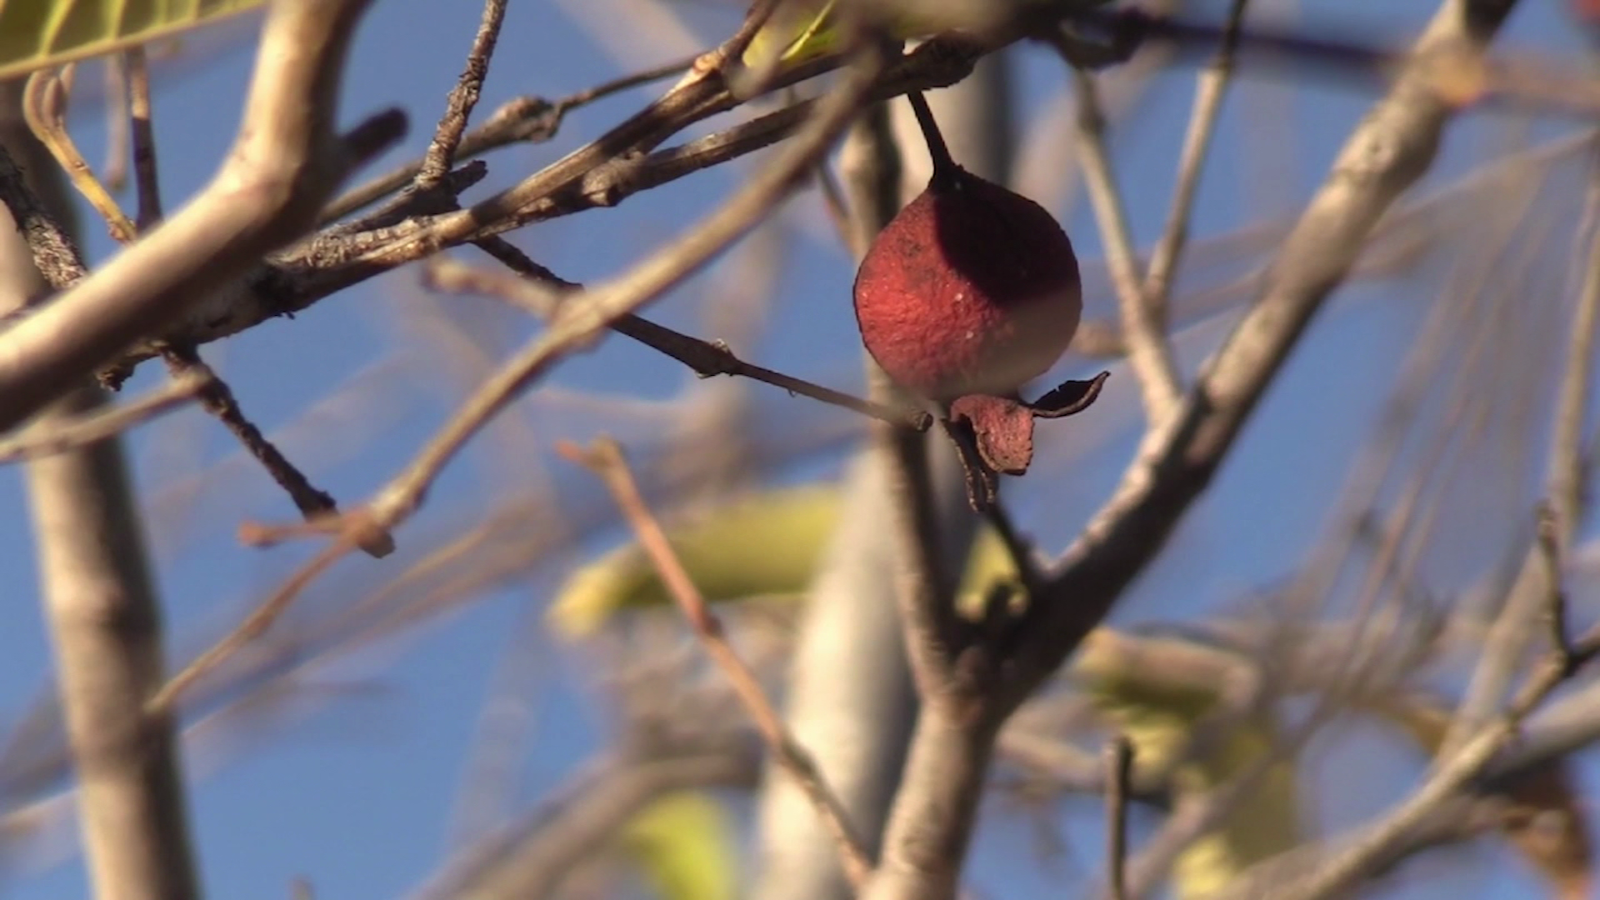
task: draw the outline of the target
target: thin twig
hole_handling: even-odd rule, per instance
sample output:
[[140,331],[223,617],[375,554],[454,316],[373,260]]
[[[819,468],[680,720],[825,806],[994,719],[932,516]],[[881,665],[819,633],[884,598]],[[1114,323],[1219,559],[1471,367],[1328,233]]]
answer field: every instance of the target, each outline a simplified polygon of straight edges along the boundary
[[1549,510],[1541,510],[1536,541],[1540,561],[1544,564],[1547,589],[1545,611],[1548,624],[1550,648],[1570,669],[1576,666],[1576,656],[1569,631],[1567,598],[1563,589],[1562,562],[1562,548],[1558,525]]
[[199,680],[240,649],[265,632],[306,586],[359,546],[360,532],[347,526],[335,539],[289,577],[248,616],[239,626],[176,673],[151,697],[145,707],[151,716],[169,714],[179,698]]
[[30,460],[101,441],[160,415],[185,406],[205,387],[209,376],[204,373],[191,373],[174,378],[135,400],[110,407],[81,418],[52,421],[49,427],[35,427],[15,436],[0,440],[0,464]]
[[136,236],[136,229],[106,188],[97,177],[71,138],[65,121],[70,89],[61,70],[47,69],[37,72],[29,78],[24,92],[23,109],[24,117],[35,136],[49,150],[82,196],[91,204],[107,223],[111,235],[118,243],[129,244]]
[[[456,145],[454,157],[457,161],[478,157],[490,151],[523,142],[541,143],[555,136],[567,113],[609,96],[681,73],[692,65],[694,56],[626,75],[574,93],[551,103],[537,97],[517,97],[503,104],[491,114],[484,124],[464,134]],[[338,220],[373,203],[413,182],[422,170],[423,160],[417,160],[374,178],[348,191],[329,204],[321,213],[320,220],[324,224]]]
[[[1181,383],[1171,348],[1165,337],[1162,322],[1146,299],[1142,288],[1137,255],[1122,198],[1115,179],[1105,135],[1104,120],[1093,75],[1075,67],[1071,70],[1078,97],[1077,129],[1079,156],[1085,179],[1105,247],[1107,264],[1116,290],[1128,359],[1139,382],[1146,412],[1151,422],[1165,421],[1180,399]],[[1055,43],[1064,60],[1071,62],[1060,40]]]
[[730,38],[712,51],[699,57],[691,67],[695,70],[723,69],[733,64],[737,64],[760,30],[770,19],[777,7],[779,0],[755,0],[740,26]]
[[604,480],[655,568],[711,659],[721,668],[779,765],[796,780],[834,835],[848,880],[859,891],[872,869],[871,861],[849,822],[847,813],[805,750],[793,738],[753,672],[732,647],[718,618],[713,614],[644,500],[617,443],[600,439],[588,451],[567,443],[557,448],[562,455],[589,468]]
[[485,0],[482,16],[462,73],[448,98],[446,108],[414,179],[415,189],[425,190],[437,184],[452,167],[470,116],[480,97],[482,85],[488,73],[490,61],[498,39],[508,0]]
[[[201,358],[195,348],[169,348],[164,358],[174,377],[199,376],[205,381],[199,395],[202,407],[226,428],[287,494],[306,520],[313,521],[339,515],[337,505],[331,494],[316,487],[261,431],[242,411],[231,389]],[[360,545],[371,557],[380,558],[394,552],[395,545],[391,536],[381,532],[365,538]]]
[[1110,741],[1105,749],[1106,781],[1107,875],[1111,900],[1126,900],[1127,818],[1131,776],[1134,758],[1134,746],[1126,736],[1119,734]]
[[1600,652],[1600,630],[1591,631],[1568,648],[1551,651],[1504,712],[1466,742],[1453,756],[1439,764],[1430,777],[1413,793],[1380,819],[1379,824],[1292,889],[1285,888],[1274,894],[1280,900],[1323,900],[1344,894],[1353,880],[1368,869],[1369,862],[1384,853],[1392,842],[1399,839],[1479,775],[1516,736],[1522,721],[1542,704],[1551,693]]
[[[1597,324],[1600,320],[1600,170],[1591,171],[1587,228],[1578,234],[1589,238],[1582,250],[1585,268],[1569,334],[1566,363],[1560,387],[1546,478],[1546,514],[1558,555],[1569,546],[1576,527],[1583,481],[1583,426],[1587,410]],[[1447,757],[1470,735],[1478,731],[1504,699],[1515,672],[1520,668],[1539,618],[1544,615],[1549,583],[1544,581],[1547,566],[1542,536],[1531,546],[1484,643],[1483,652],[1457,708],[1449,731],[1439,750]]]
[[404,470],[366,504],[329,520],[293,528],[256,528],[257,537],[269,542],[289,533],[333,533],[338,539],[291,577],[239,626],[165,685],[157,699],[169,705],[181,692],[271,625],[307,584],[353,548],[406,520],[418,507],[440,473],[462,448],[518,395],[573,352],[600,337],[611,322],[655,298],[705,264],[772,210],[853,118],[882,67],[882,58],[870,54],[852,69],[794,141],[720,208],[673,242],[649,256],[624,275],[572,298],[551,325],[489,377]]
[[133,47],[124,54],[124,64],[127,74],[133,167],[135,174],[137,197],[136,227],[141,234],[163,219],[152,123],[151,85],[144,47]]
[[1170,212],[1162,234],[1152,253],[1143,284],[1144,301],[1158,327],[1166,328],[1171,291],[1177,266],[1187,243],[1188,229],[1202,169],[1213,137],[1227,87],[1235,68],[1235,61],[1247,0],[1232,0],[1216,59],[1198,77],[1193,107],[1179,160],[1179,169]]
[[107,132],[103,181],[111,190],[120,192],[126,184],[129,167],[130,130],[129,101],[127,78],[127,62],[125,54],[114,54],[106,59],[104,86],[106,101],[105,119]]
[[[853,396],[740,360],[724,343],[701,340],[630,313],[610,324],[612,329],[685,364],[700,377],[731,376],[745,377],[882,421],[924,430],[932,423],[929,414],[919,409],[899,409]],[[430,285],[443,291],[476,293],[498,298],[548,320],[556,315],[563,295],[581,287],[558,279],[555,291],[514,276],[473,267],[436,257],[424,271]],[[511,268],[534,277],[542,270],[508,244],[489,251]],[[516,252],[515,256],[503,254],[505,247]]]

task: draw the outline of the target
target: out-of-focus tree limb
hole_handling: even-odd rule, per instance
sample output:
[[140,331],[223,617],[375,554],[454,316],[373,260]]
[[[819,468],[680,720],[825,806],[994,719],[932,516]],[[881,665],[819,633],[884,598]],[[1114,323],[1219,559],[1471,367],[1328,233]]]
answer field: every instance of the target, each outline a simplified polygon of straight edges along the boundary
[[[118,439],[114,436],[30,463],[27,475],[46,619],[54,647],[60,696],[76,776],[80,786],[78,810],[90,881],[98,900],[191,900],[200,894],[189,834],[174,728],[169,717],[146,715],[143,702],[165,677],[162,625],[137,510]],[[59,251],[65,236],[35,247],[29,240],[41,235],[39,214],[49,212],[14,167],[0,198],[0,314],[23,307],[52,288],[35,255]],[[0,153],[14,154],[39,186],[54,183],[57,216],[71,213],[61,198],[61,175],[45,150],[21,125],[15,86],[0,86]],[[49,430],[55,423],[95,412],[104,405],[103,391],[84,374],[59,386],[62,396],[39,417],[36,428]]]
[[476,900],[504,900],[549,897],[578,866],[610,846],[611,840],[632,816],[660,796],[683,788],[749,785],[753,780],[756,766],[752,754],[729,751],[678,755],[655,759],[627,760],[607,764],[575,786],[570,795],[538,820],[527,823],[469,852],[414,896],[415,900],[445,900],[449,898],[472,898]]
[[89,277],[0,332],[0,430],[10,429],[67,391],[77,378],[94,372],[141,339],[160,332],[202,298],[226,286],[260,262],[264,254],[297,238],[312,225],[324,202],[352,168],[400,136],[405,120],[397,110],[373,118],[344,139],[334,132],[345,50],[368,0],[278,0],[271,6],[263,34],[257,69],[236,144],[211,185],[178,214]]

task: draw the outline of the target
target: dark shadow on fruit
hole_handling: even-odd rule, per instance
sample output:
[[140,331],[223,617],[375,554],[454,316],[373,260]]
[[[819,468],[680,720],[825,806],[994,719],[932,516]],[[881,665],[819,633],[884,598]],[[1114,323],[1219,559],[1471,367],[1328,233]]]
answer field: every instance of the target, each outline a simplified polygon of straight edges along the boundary
[[922,125],[934,167],[927,188],[882,229],[861,261],[853,291],[856,316],[865,346],[884,371],[903,388],[941,405],[971,395],[1008,396],[1052,367],[1068,347],[1080,322],[1082,301],[1080,273],[1070,239],[1052,215],[1033,200],[970,173],[952,160],[921,95],[908,95]]

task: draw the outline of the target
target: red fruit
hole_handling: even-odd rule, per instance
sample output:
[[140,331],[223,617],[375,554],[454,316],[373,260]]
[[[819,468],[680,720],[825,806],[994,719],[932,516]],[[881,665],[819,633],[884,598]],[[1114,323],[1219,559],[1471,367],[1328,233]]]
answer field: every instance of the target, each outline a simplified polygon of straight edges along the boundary
[[894,381],[937,405],[966,465],[970,501],[980,510],[994,501],[997,473],[1023,475],[1032,459],[1034,419],[1072,415],[1093,403],[1107,375],[1085,382],[1066,382],[1029,404],[1016,391],[1027,382],[1045,373],[1068,348],[1082,315],[1081,279],[1071,242],[1055,218],[1033,201],[965,171],[952,160],[926,104],[918,94],[908,94],[932,156],[934,172],[927,188],[882,230],[864,257],[854,287],[855,312],[866,348]]
[[909,390],[944,405],[969,394],[1008,395],[1049,369],[1067,348],[1080,321],[1082,304],[1079,272],[1071,242],[1053,216],[1031,200],[951,165],[938,168],[927,189],[885,227],[864,257],[853,289],[857,318],[867,350],[890,377]]

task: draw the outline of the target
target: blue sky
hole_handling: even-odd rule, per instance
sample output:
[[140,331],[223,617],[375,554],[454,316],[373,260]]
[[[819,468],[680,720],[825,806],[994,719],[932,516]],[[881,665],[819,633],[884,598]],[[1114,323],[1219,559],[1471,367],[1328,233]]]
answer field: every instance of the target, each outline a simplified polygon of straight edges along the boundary
[[[507,651],[534,656],[537,726],[516,804],[528,804],[557,784],[604,739],[603,719],[590,708],[585,660],[524,624],[546,599],[560,568],[539,569],[420,633],[370,648],[318,674],[344,698],[311,708],[195,784],[191,799],[206,890],[218,897],[282,896],[294,875],[309,877],[320,897],[348,899],[402,895],[431,871],[446,850],[454,797],[490,676]],[[1419,294],[1443,269],[1345,289],[1290,364],[1208,498],[1189,515],[1166,554],[1114,614],[1120,624],[1181,619],[1238,607],[1243,595],[1284,575],[1312,541],[1416,328]],[[207,350],[252,416],[340,500],[357,501],[392,476],[472,382],[474,370],[418,327],[424,315],[462,315],[504,351],[530,329],[515,316],[476,299],[427,300],[411,269],[383,277]],[[185,412],[139,430],[130,443],[178,655],[196,650],[312,549],[299,544],[262,551],[238,546],[232,530],[241,520],[287,521],[294,511],[261,471],[240,461],[227,434],[196,412]],[[675,363],[618,340],[561,370],[554,393],[530,400],[449,472],[401,541],[463,529],[494,500],[555,476],[571,498],[594,497],[586,475],[508,452],[609,429],[625,439],[648,437],[661,420],[599,405],[598,394],[669,402],[693,384]],[[1231,98],[1194,222],[1200,238],[1297,209],[1372,97],[1329,78],[1302,82],[1248,79]],[[412,136],[372,171],[420,154],[477,23],[476,4],[383,0],[364,24],[351,61],[341,118],[348,123],[384,106],[401,105],[413,116]],[[786,207],[787,265],[773,275],[772,315],[745,353],[772,367],[846,387],[858,386],[859,345],[848,303],[852,266],[825,230],[817,198],[807,195]],[[683,53],[661,23],[617,17],[605,42],[568,13],[575,3],[513,3],[480,110],[526,92],[554,98]],[[596,211],[517,234],[518,244],[566,278],[584,281],[614,273],[719,201],[749,167],[741,162]],[[228,148],[250,62],[248,41],[234,37],[208,49],[209,60],[158,74],[155,117],[167,208],[200,187]],[[1020,512],[1046,545],[1059,546],[1108,491],[1128,454],[1137,419],[1125,374],[1097,426],[1087,418],[1042,425],[1042,460]],[[44,685],[49,669],[19,470],[0,470],[0,487],[0,720],[22,712]],[[1163,222],[1194,75],[1182,67],[1157,77],[1144,113],[1117,132],[1114,151],[1138,239],[1152,241]],[[985,897],[1060,897],[1062,871],[1011,866],[1032,839],[1023,818],[987,816],[971,875]],[[645,88],[574,113],[554,142],[492,155],[490,188],[530,172],[625,115],[652,93]],[[1574,126],[1477,115],[1453,129],[1433,184],[1493,154]],[[1392,895],[1526,897],[1530,884],[1496,854],[1424,866],[1433,881]],[[1347,740],[1369,743],[1362,782],[1323,799],[1328,821],[1350,822],[1381,807],[1412,775],[1403,757],[1358,731]],[[1433,5],[1304,3],[1304,15],[1364,38],[1411,35]],[[1573,56],[1584,46],[1554,3],[1523,3],[1502,44]],[[84,895],[82,868],[73,862],[0,876],[0,891],[22,900]],[[735,255],[654,307],[662,321],[698,331],[697,299],[740,276]],[[1026,111],[1043,110],[1064,86],[1058,62],[1027,47],[1014,55]],[[1087,803],[1065,813],[1072,845],[1066,878],[1098,868],[1098,813]],[[827,417],[759,386],[760,425],[781,439]],[[683,3],[680,18],[704,46],[737,19],[730,4]],[[339,603],[340,585],[370,584],[392,563],[351,559],[306,603]],[[1085,203],[1063,217],[1084,259],[1099,257],[1099,242]],[[74,117],[79,142],[98,160],[105,129],[92,103]],[[788,480],[837,471],[838,453],[809,457],[777,474]],[[1483,571],[1464,550],[1437,560],[1440,572],[1470,579]],[[301,417],[334,389],[353,397],[308,427]],[[1187,363],[1198,363],[1219,335],[1215,328],[1183,343]],[[1080,456],[1067,430],[1092,426],[1106,439]],[[90,257],[103,260],[113,249],[101,228],[85,227]],[[1582,181],[1554,172],[1550,178],[1576,195]],[[159,376],[146,370],[126,388],[137,393]],[[1059,211],[1064,197],[1037,197]],[[1103,289],[1090,308],[1109,309]]]

